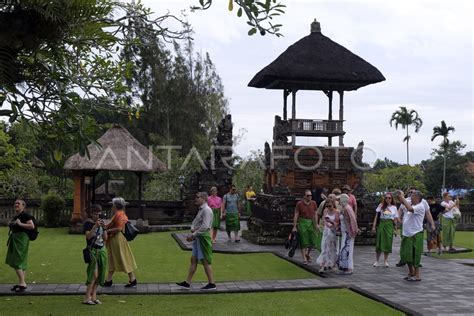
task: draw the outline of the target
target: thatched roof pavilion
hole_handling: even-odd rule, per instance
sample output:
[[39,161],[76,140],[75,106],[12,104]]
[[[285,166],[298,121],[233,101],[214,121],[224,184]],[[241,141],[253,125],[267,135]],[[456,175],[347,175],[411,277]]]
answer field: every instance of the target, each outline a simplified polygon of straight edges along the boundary
[[[292,92],[292,117],[289,125],[293,127],[291,132],[293,145],[295,145],[295,136],[311,136],[328,137],[328,145],[332,146],[332,137],[339,136],[339,146],[343,146],[343,137],[345,133],[342,129],[343,117],[343,97],[344,91],[356,90],[364,86],[386,80],[379,70],[360,57],[322,34],[320,24],[315,20],[311,25],[311,33],[290,46],[272,62],[257,73],[248,84],[249,87],[272,89],[283,89],[284,106],[283,111],[283,120],[287,121],[287,97]],[[329,100],[329,112],[327,121],[313,120],[296,120],[296,94],[297,90],[321,90],[326,94]],[[340,96],[339,120],[332,120],[332,100],[334,91],[338,92]],[[309,126],[314,126],[311,130]]]
[[[142,172],[162,172],[167,170],[166,165],[162,162],[148,149],[130,134],[126,129],[119,125],[115,125],[108,130],[97,141],[98,144],[93,143],[88,145],[88,149],[90,158],[86,156],[82,156],[78,153],[68,158],[64,166],[65,169],[73,171],[75,187],[74,194],[74,209],[72,221],[78,220],[82,217],[82,213],[89,204],[94,202],[95,196],[95,176],[100,171],[131,171],[136,173],[139,180],[138,196],[141,206],[142,192]],[[143,212],[141,211],[140,216],[143,220]]]
[[384,77],[380,71],[360,57],[322,34],[319,27],[314,26],[312,32],[289,47],[278,57],[274,61],[257,73],[249,83],[248,86],[257,88],[278,89],[319,90],[350,91],[374,83],[385,81]]

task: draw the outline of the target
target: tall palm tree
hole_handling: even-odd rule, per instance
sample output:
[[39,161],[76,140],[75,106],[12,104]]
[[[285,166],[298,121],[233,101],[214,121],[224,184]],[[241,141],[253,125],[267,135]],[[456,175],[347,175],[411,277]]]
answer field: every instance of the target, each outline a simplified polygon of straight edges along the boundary
[[445,189],[446,169],[447,151],[449,143],[449,141],[448,136],[451,131],[454,132],[455,128],[451,126],[447,127],[445,120],[441,121],[441,126],[435,126],[433,129],[433,134],[431,138],[431,142],[432,141],[439,136],[443,137],[443,141],[441,145],[441,146],[444,150],[444,154],[443,169],[443,176],[442,187],[443,193]]
[[408,127],[413,124],[415,128],[415,132],[418,132],[421,127],[423,123],[418,114],[415,110],[409,110],[405,107],[401,106],[400,109],[394,112],[390,120],[390,127],[394,122],[396,130],[400,124],[404,130],[406,129],[407,134],[403,141],[406,141],[407,151],[407,165],[409,165],[409,143],[410,137]]

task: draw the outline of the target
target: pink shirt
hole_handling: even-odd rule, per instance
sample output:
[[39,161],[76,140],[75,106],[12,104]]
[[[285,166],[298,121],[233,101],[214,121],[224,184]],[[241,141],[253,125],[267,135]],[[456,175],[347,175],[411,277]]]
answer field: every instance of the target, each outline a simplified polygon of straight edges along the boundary
[[209,207],[213,209],[218,208],[220,208],[222,203],[222,199],[218,196],[212,196],[212,195],[208,197],[208,201],[207,202]]
[[354,211],[357,205],[357,202],[355,196],[352,194],[348,194],[349,198],[349,204],[352,208]]

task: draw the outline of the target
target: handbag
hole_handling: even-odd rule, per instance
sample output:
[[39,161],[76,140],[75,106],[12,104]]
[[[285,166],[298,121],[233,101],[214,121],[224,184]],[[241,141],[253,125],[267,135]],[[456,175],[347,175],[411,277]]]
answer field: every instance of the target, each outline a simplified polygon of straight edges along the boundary
[[131,241],[135,239],[135,238],[139,232],[139,229],[135,226],[129,221],[127,221],[126,225],[125,223],[124,231],[122,231],[122,232],[125,237],[127,241]]
[[92,262],[92,258],[90,249],[91,248],[87,247],[83,249],[83,257],[84,263],[88,264]]
[[452,212],[454,217],[454,218],[459,219],[461,217],[461,213],[459,209],[460,208],[454,207]]

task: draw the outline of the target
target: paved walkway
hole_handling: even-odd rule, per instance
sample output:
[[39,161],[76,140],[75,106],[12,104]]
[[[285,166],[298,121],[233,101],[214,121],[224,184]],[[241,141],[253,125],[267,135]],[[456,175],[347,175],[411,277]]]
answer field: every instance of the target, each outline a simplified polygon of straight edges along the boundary
[[[402,280],[407,271],[407,267],[394,267],[399,258],[398,253],[400,239],[395,237],[394,248],[394,253],[389,257],[390,267],[371,267],[374,260],[374,248],[369,246],[355,247],[355,265],[354,274],[350,276],[344,276],[333,273],[323,273],[318,277],[309,279],[230,282],[217,283],[218,288],[217,293],[254,292],[292,290],[303,290],[333,288],[348,288],[411,314],[419,314],[428,315],[459,314],[474,315],[474,267],[466,264],[454,261],[423,257],[422,262],[423,266],[421,273],[423,280],[419,282],[409,282]],[[314,263],[305,266],[300,263],[300,252],[296,253],[294,258],[288,258],[284,246],[261,246],[252,244],[242,239],[240,243],[228,242],[225,232],[219,232],[218,241],[214,247],[215,252],[236,253],[270,252],[316,274],[318,268]],[[190,291],[183,290],[174,284],[166,283],[141,283],[136,288],[128,289],[119,284],[108,288],[102,288],[100,293],[109,294],[124,294],[128,295],[145,294],[204,294],[209,292],[199,290],[205,283],[194,283]],[[30,284],[28,289],[23,295],[75,295],[84,294],[85,286],[81,284]],[[191,244],[185,241],[185,234],[173,234],[175,238],[183,249],[190,249]],[[14,295],[9,289],[10,285],[2,284],[0,288],[0,295]],[[317,255],[316,251],[313,255],[313,263]]]

